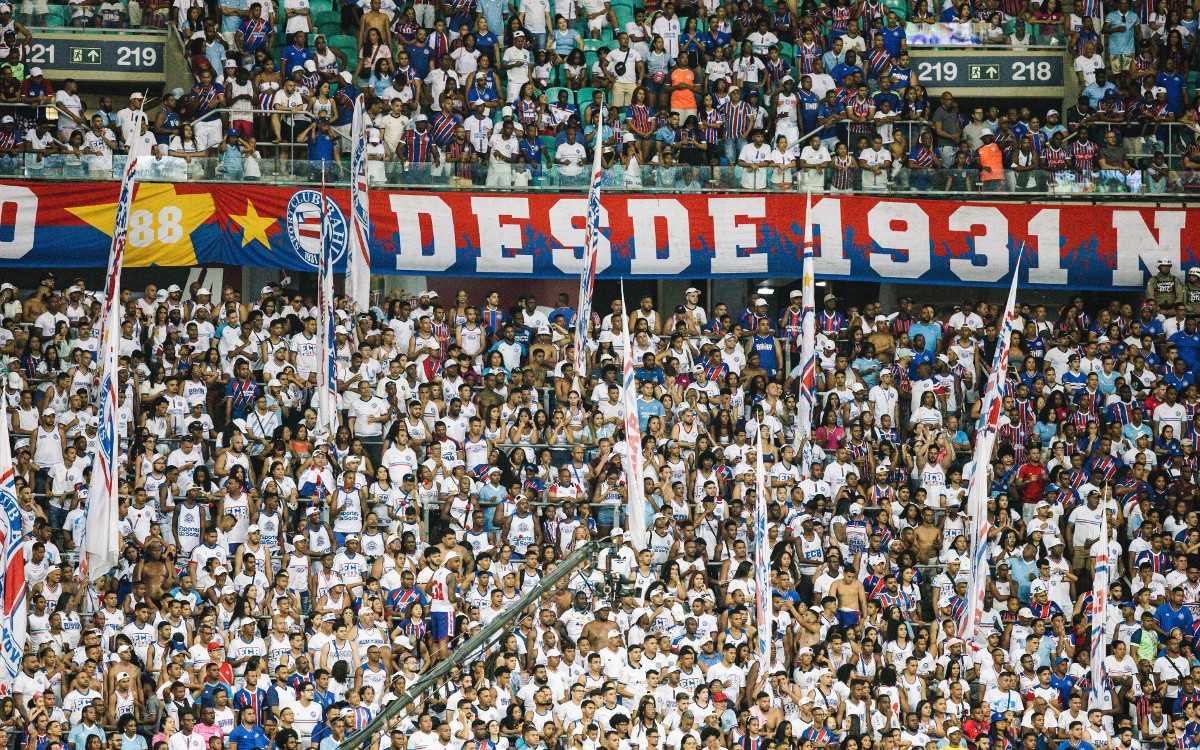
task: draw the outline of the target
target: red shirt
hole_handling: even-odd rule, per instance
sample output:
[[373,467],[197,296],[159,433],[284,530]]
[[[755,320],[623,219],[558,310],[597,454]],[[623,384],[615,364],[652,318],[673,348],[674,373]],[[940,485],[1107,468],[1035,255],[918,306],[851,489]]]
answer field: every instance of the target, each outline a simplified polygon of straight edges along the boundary
[[1038,464],[1025,464],[1018,471],[1018,479],[1022,482],[1029,482],[1022,488],[1022,495],[1025,502],[1030,503],[1035,503],[1041,500],[1049,480],[1046,468]]

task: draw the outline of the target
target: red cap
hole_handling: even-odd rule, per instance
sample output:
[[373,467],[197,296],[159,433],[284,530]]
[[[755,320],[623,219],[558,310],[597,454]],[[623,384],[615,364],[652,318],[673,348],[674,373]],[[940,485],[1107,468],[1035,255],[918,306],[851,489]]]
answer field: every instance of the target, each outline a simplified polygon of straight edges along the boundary
[[724,692],[717,692],[713,697],[713,701],[728,701],[728,698]]
[[207,649],[210,652],[221,649],[223,649],[223,645],[215,641],[208,644]]

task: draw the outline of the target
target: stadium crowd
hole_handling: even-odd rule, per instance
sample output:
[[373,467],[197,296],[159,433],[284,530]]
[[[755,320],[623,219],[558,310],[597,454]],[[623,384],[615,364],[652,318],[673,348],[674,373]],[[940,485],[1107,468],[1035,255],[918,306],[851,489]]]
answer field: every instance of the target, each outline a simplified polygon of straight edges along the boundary
[[[616,301],[589,321],[585,373],[574,372],[573,308],[566,294],[545,306],[533,295],[389,298],[357,315],[336,303],[338,428],[322,430],[313,407],[318,348],[312,299],[272,283],[254,301],[193,286],[122,290],[119,402],[121,562],[101,582],[85,585],[77,566],[98,421],[92,403],[99,301],[80,279],[64,284],[48,272],[30,294],[0,283],[0,343],[20,505],[25,514],[29,646],[18,677],[0,700],[0,721],[14,750],[333,750],[480,628],[492,622],[584,542],[612,539],[593,560],[572,571],[567,586],[507,624],[494,646],[452,671],[444,692],[399,717],[370,743],[395,750],[1010,750],[1192,749],[1200,732],[1197,464],[1200,268],[1181,277],[1164,257],[1141,303],[1020,305],[994,463],[986,469],[991,527],[983,570],[971,570],[963,508],[980,397],[996,343],[996,305],[848,304],[826,293],[817,312],[819,394],[811,438],[795,449],[799,291],[779,310],[764,296],[735,311],[690,287],[681,299]],[[621,376],[623,329],[631,332],[645,473],[646,544],[635,547],[628,525]],[[1105,662],[1110,702],[1090,701],[1091,563],[1106,544],[1115,562]],[[757,580],[752,562],[757,450],[768,464],[770,580]],[[966,644],[954,636],[969,576],[987,577],[980,643]],[[756,590],[771,586],[770,655],[757,654]],[[598,593],[614,575],[625,584],[610,601]],[[1099,539],[1100,514],[1108,512],[1110,539]]]
[[[1196,188],[1200,166],[1200,112],[1189,76],[1196,67],[1196,10],[1180,0],[1080,0],[1067,9],[1057,0],[779,2],[583,0],[424,0],[402,5],[390,0],[344,1],[324,10],[309,0],[212,0],[75,2],[56,17],[44,0],[24,0],[18,8],[1,4],[0,104],[20,105],[0,127],[0,170],[102,177],[113,172],[114,153],[145,159],[149,170],[169,179],[280,176],[344,178],[354,101],[360,92],[369,98],[369,169],[373,182],[498,187],[580,184],[594,148],[601,148],[610,185],[691,189],[712,186],[755,190],[1174,191]],[[31,25],[52,17],[72,26],[167,26],[180,33],[196,83],[147,102],[140,94],[121,109],[110,95],[85,103],[75,82],[22,62],[22,48],[33,36],[13,14]],[[909,43],[1066,48],[1081,92],[1080,100],[1034,108],[961,105],[949,92],[928,91],[909,55]]]

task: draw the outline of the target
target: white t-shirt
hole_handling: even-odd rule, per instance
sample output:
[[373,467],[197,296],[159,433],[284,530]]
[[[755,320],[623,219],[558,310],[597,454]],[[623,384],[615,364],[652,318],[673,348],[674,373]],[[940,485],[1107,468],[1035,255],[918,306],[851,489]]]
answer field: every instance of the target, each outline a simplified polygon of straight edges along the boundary
[[1103,57],[1098,53],[1088,57],[1081,55],[1075,58],[1074,63],[1074,70],[1078,73],[1082,73],[1085,86],[1090,85],[1095,82],[1095,71],[1104,67]]

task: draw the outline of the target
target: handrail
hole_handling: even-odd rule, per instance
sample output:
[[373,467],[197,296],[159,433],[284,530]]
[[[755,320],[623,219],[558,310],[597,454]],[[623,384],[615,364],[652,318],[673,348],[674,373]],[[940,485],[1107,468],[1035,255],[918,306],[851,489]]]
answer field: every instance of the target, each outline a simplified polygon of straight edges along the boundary
[[338,746],[338,750],[358,750],[367,743],[372,736],[383,729],[397,716],[416,701],[427,691],[433,688],[455,668],[474,655],[477,649],[485,645],[527,607],[538,602],[543,595],[561,580],[569,576],[584,561],[600,550],[600,542],[590,541],[567,557],[503,614],[493,620],[465,643],[455,649],[449,658],[439,664],[419,679],[400,697],[383,708],[375,718],[359,731],[348,737]]

